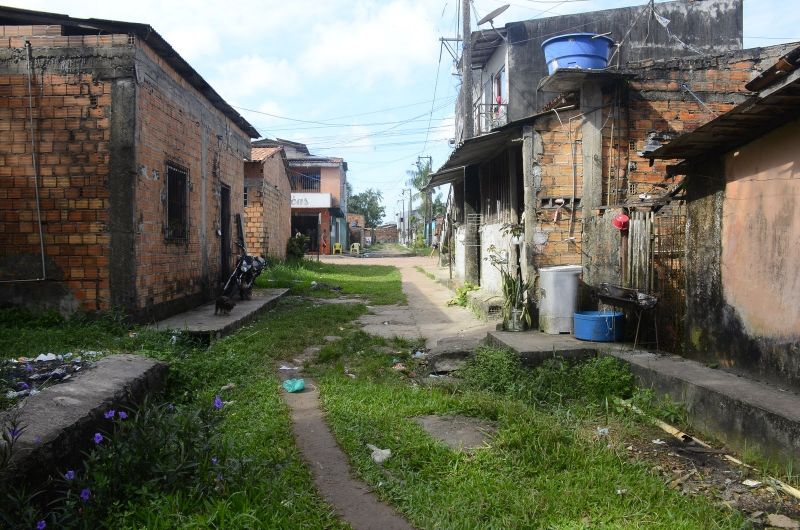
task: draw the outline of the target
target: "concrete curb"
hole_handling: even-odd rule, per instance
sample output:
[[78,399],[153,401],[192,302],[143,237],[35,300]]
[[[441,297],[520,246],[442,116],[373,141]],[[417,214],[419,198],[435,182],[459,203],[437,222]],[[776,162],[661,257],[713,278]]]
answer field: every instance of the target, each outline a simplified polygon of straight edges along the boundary
[[68,381],[45,389],[41,393],[27,398],[21,409],[14,409],[3,414],[4,419],[19,412],[18,420],[24,430],[17,442],[8,471],[14,478],[14,483],[34,485],[43,483],[51,474],[80,467],[83,457],[82,452],[90,449],[93,445],[93,433],[111,431],[111,420],[105,419],[103,415],[108,409],[121,410],[140,403],[148,395],[163,391],[169,366],[155,360],[133,354],[119,354],[103,358]]
[[800,464],[800,396],[790,392],[781,391],[772,385],[742,377],[677,356],[630,349],[605,343],[583,342],[568,336],[549,336],[539,333],[490,332],[486,338],[490,344],[511,349],[519,353],[525,366],[536,366],[548,358],[557,357],[578,360],[600,355],[613,356],[629,365],[640,387],[653,389],[658,395],[667,396],[686,407],[691,425],[719,439],[739,451],[756,451],[765,457],[783,463]]

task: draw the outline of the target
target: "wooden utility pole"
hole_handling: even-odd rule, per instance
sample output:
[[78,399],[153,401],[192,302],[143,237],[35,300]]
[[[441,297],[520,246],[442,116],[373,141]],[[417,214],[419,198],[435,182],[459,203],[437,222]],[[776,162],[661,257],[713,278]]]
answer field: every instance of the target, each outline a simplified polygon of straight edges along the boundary
[[462,0],[462,21],[463,33],[461,63],[462,77],[462,105],[463,127],[463,140],[466,140],[474,136],[474,120],[472,112],[472,90],[471,47],[471,23],[470,0]]

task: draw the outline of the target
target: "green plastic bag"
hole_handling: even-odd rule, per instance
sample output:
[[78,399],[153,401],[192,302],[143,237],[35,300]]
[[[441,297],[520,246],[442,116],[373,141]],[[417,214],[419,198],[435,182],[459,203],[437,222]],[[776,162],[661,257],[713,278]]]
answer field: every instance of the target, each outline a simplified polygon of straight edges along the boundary
[[290,393],[294,393],[302,391],[305,387],[303,379],[299,378],[300,379],[288,379],[283,381],[282,385],[285,390]]

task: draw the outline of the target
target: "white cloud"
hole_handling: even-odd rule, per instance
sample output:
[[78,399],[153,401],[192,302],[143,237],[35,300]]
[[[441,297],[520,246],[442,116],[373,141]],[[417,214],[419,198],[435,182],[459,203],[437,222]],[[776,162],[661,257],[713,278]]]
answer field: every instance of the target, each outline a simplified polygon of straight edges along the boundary
[[240,102],[247,98],[262,95],[269,98],[291,97],[297,92],[299,85],[299,74],[291,63],[285,59],[278,59],[253,55],[246,55],[221,63],[212,77],[212,85],[216,87],[222,96],[232,102]]
[[[411,81],[411,76],[419,75],[421,66],[435,65],[438,55],[438,37],[426,9],[422,3],[413,4],[406,0],[396,0],[389,3],[362,3],[357,6],[351,20],[333,20],[316,24],[310,32],[310,44],[300,56],[300,63],[308,74],[320,78],[331,75],[350,79],[350,85],[357,88],[369,88],[379,81],[407,84]],[[426,68],[423,75],[430,76]]]

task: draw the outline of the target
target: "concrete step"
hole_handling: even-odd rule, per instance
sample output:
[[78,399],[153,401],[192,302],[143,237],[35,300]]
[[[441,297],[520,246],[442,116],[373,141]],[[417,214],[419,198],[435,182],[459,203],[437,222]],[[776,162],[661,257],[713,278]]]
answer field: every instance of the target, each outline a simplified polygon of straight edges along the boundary
[[511,333],[507,332],[489,332],[487,339],[488,343],[518,351],[526,365],[536,365],[553,356],[576,359],[599,355],[611,355],[629,364],[639,386],[652,389],[659,395],[665,395],[686,406],[692,426],[719,439],[729,446],[739,451],[755,451],[764,457],[778,462],[800,464],[800,395],[766,383],[740,376],[674,355],[632,349],[631,345],[587,342],[563,335],[548,335],[538,332]]
[[16,443],[11,462],[7,471],[26,484],[36,486],[44,482],[50,474],[81,467],[82,451],[88,451],[94,443],[92,439],[95,432],[111,430],[110,420],[104,418],[104,414],[108,409],[128,411],[130,406],[141,402],[146,395],[163,390],[167,373],[167,365],[142,356],[127,354],[107,356],[74,376],[68,381],[46,388],[36,395],[26,398],[21,409],[12,409],[3,414],[4,419],[17,415],[17,420],[24,431]]
[[230,334],[251,321],[260,314],[275,306],[280,298],[290,290],[283,288],[279,289],[255,289],[250,300],[239,300],[234,298],[236,305],[228,315],[215,315],[215,300],[188,311],[178,314],[149,326],[152,329],[167,331],[180,331],[207,341],[220,338]]

